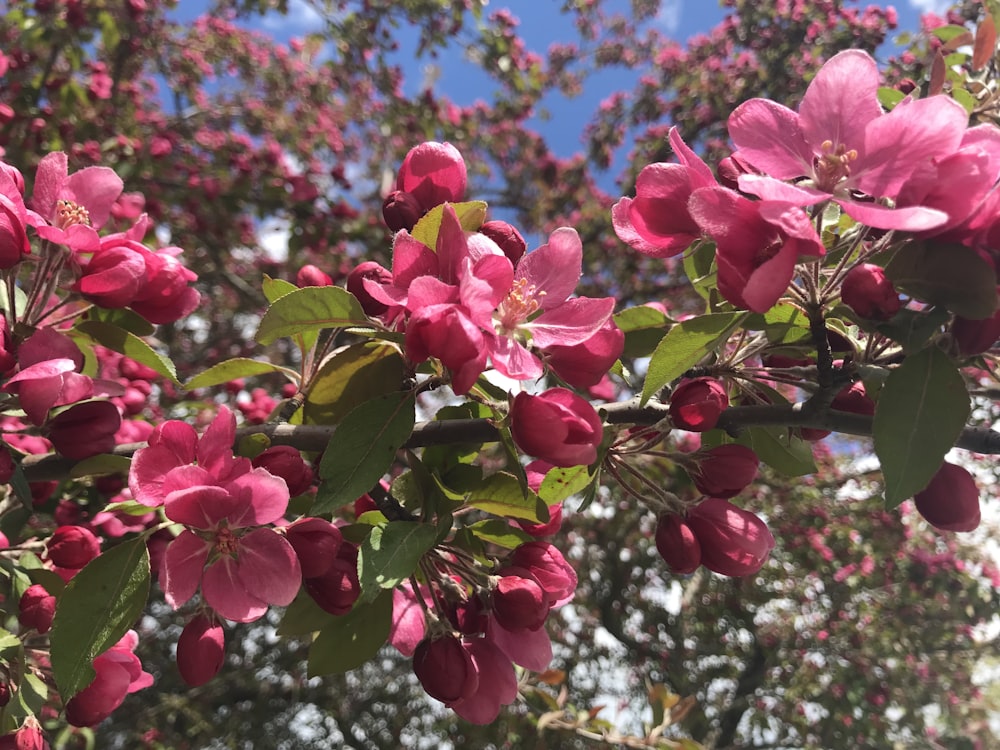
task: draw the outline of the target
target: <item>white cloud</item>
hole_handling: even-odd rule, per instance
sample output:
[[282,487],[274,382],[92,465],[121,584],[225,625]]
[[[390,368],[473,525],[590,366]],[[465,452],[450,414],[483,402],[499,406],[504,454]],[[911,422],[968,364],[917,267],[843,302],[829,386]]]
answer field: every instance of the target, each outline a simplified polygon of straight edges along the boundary
[[304,0],[289,0],[287,14],[270,13],[263,17],[263,25],[271,31],[284,31],[288,33],[304,33],[318,31],[323,28],[323,18],[312,5]]
[[938,15],[943,16],[954,3],[954,0],[909,0],[910,6],[920,13],[932,12]]
[[656,16],[657,20],[667,33],[671,33],[676,32],[680,25],[682,6],[682,0],[664,0]]

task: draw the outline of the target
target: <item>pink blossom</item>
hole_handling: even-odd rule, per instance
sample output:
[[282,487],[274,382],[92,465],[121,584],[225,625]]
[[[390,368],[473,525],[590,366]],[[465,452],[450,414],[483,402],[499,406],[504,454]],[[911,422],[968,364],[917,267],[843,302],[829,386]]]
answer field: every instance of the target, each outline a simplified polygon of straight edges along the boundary
[[665,513],[658,518],[654,537],[656,549],[671,571],[677,574],[687,574],[692,573],[701,565],[701,548],[695,533],[682,517],[674,513]]
[[936,528],[947,531],[966,532],[976,529],[981,521],[979,490],[972,475],[965,468],[945,461],[926,487],[914,496],[915,507],[925,520]]
[[130,630],[117,644],[96,658],[93,663],[95,678],[88,686],[69,700],[66,706],[66,721],[75,726],[95,726],[106,718],[123,703],[126,695],[150,686],[153,682],[153,676],[143,670],[140,660],[133,652],[139,641],[136,632]]
[[665,258],[679,254],[701,236],[702,229],[688,211],[688,200],[694,190],[717,184],[710,169],[684,142],[675,128],[671,128],[669,135],[670,142],[679,159],[680,164],[654,163],[642,169],[636,181],[636,198],[621,198],[612,209],[613,226],[619,238],[640,252],[655,257]]
[[463,697],[448,704],[453,711],[464,719],[478,725],[490,724],[496,719],[502,706],[510,704],[516,699],[518,691],[517,677],[510,659],[501,649],[488,639],[473,639],[463,644],[472,661],[473,668],[479,677],[474,690],[467,690]]
[[224,633],[221,623],[210,614],[200,613],[194,616],[184,627],[177,644],[176,658],[179,671],[183,680],[189,685],[195,687],[206,683],[218,673],[222,666],[225,656],[225,644]]
[[[740,105],[729,118],[729,133],[738,149],[738,156],[766,174],[740,177],[740,189],[764,199],[799,205],[813,205],[832,198],[855,220],[873,227],[917,231],[932,229],[949,221],[944,211],[917,205],[889,208],[878,201],[897,199],[909,179],[936,160],[958,151],[969,119],[963,107],[949,97],[939,96],[901,102],[889,113],[883,114],[877,98],[879,76],[876,63],[865,51],[849,50],[831,57],[811,82],[797,112],[766,99],[753,99]],[[807,182],[786,183],[805,177]],[[870,199],[854,198],[858,192]]]
[[29,420],[34,424],[43,425],[50,409],[58,405],[72,403],[91,397],[94,393],[93,382],[89,377],[75,372],[76,365],[72,359],[60,357],[30,365],[22,369],[2,386],[2,390],[17,395],[21,406]]
[[28,221],[40,236],[53,242],[64,244],[78,251],[96,251],[100,243],[97,232],[109,218],[112,207],[124,188],[122,181],[111,168],[91,166],[69,175],[67,155],[61,151],[47,154],[40,162],[36,174],[33,196],[29,204]]
[[823,256],[825,250],[807,213],[788,202],[751,201],[725,187],[702,188],[693,194],[689,203],[690,210],[706,234],[715,241],[719,292],[736,306],[758,312],[767,312],[784,293],[793,278],[795,266],[799,259]]
[[698,540],[701,552],[701,564],[719,574],[730,576],[741,576],[753,574],[760,570],[774,546],[774,539],[764,522],[752,512],[744,510],[721,498],[707,498],[688,512],[686,520],[688,526]]
[[575,289],[582,272],[582,244],[575,229],[563,227],[552,232],[547,243],[520,259],[510,289],[496,309],[496,336],[492,339],[491,356],[494,367],[504,375],[517,379],[532,379],[541,376],[544,370],[540,360],[521,343],[529,337],[532,347],[540,350],[552,345],[566,346],[578,345],[590,339],[607,324],[614,309],[614,298],[569,298]]

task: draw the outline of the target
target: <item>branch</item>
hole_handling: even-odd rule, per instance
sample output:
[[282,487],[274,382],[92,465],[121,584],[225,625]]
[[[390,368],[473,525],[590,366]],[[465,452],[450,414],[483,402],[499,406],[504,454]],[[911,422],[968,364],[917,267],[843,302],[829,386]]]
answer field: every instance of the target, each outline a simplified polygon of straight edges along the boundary
[[[858,436],[872,436],[872,416],[828,410],[818,414],[808,413],[802,402],[788,405],[737,406],[728,408],[722,415],[717,426],[734,435],[751,426],[809,427]],[[409,448],[462,443],[497,442],[499,433],[492,421],[484,419],[456,419],[418,423],[405,447]],[[306,452],[319,452],[325,449],[336,428],[332,425],[263,424],[243,427],[236,431],[237,442],[250,435],[262,434],[268,436],[272,445],[289,445]],[[600,406],[607,423],[614,425],[654,425],[668,418],[667,404],[655,401],[642,405],[637,397],[628,401]],[[76,462],[56,454],[25,456],[21,465],[28,481],[60,480],[68,477]],[[982,454],[1000,454],[1000,432],[986,427],[965,427],[956,442],[956,447]],[[129,457],[137,450],[146,446],[145,442],[117,445],[112,454]]]

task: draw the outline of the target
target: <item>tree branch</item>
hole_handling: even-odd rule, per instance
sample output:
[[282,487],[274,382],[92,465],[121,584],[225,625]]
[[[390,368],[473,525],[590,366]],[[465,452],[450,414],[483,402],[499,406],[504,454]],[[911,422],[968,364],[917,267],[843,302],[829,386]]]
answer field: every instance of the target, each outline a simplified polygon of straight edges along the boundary
[[[751,426],[808,427],[857,436],[872,436],[872,416],[829,410],[816,414],[809,413],[802,402],[788,405],[736,406],[728,408],[721,416],[717,426],[734,435]],[[495,442],[498,438],[498,430],[489,419],[455,419],[417,423],[405,447],[410,448],[460,443]],[[237,442],[249,435],[262,434],[268,436],[273,445],[290,445],[306,452],[319,452],[325,449],[336,428],[332,425],[263,424],[243,427],[236,431]],[[668,418],[667,404],[655,401],[642,405],[637,397],[628,401],[600,406],[607,423],[615,425],[654,425]],[[21,465],[29,482],[65,479],[76,462],[56,454],[25,456]],[[955,443],[956,447],[982,454],[1000,454],[1000,432],[986,427],[970,427],[964,429]],[[145,442],[117,445],[112,454],[129,457],[137,450],[146,446]],[[665,423],[664,431],[669,430],[669,423]]]

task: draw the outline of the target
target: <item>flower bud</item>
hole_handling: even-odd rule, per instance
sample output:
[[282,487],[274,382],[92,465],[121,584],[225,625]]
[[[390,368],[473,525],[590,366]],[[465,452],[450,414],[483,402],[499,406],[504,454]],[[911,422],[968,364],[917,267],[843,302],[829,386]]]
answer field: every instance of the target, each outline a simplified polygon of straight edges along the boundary
[[467,182],[467,169],[463,158],[457,148],[448,143],[424,142],[411,149],[406,155],[398,173],[396,188],[411,194],[415,198],[423,212],[446,202],[457,202],[463,199]]
[[100,554],[100,543],[97,537],[87,528],[75,525],[67,525],[58,527],[46,543],[48,559],[57,567],[75,570],[79,570]]
[[385,313],[388,309],[387,305],[374,299],[364,286],[364,280],[369,279],[383,285],[391,283],[393,278],[391,272],[374,261],[366,261],[355,267],[348,275],[346,283],[347,291],[354,295],[359,301],[365,313],[370,316],[376,317]]
[[316,266],[311,264],[308,264],[301,267],[297,273],[296,278],[296,284],[298,287],[321,286],[328,286],[333,285],[333,281],[331,277]]
[[223,627],[213,616],[203,613],[198,613],[186,624],[177,642],[176,660],[181,677],[190,686],[195,687],[205,684],[219,672],[225,657],[225,641]]
[[973,356],[989,351],[1000,338],[1000,308],[989,318],[978,320],[974,320],[956,316],[951,327],[951,333],[957,347],[959,354],[966,357]]
[[334,615],[342,615],[350,611],[360,594],[360,585],[357,572],[357,565],[339,556],[331,562],[329,568],[321,576],[304,579],[303,584],[306,591],[321,608]]
[[18,619],[20,624],[23,628],[33,628],[40,634],[47,633],[51,627],[56,607],[56,598],[50,594],[41,584],[33,584],[27,588],[20,598]]
[[382,211],[383,219],[390,230],[396,232],[405,229],[410,231],[424,213],[419,202],[414,196],[404,190],[396,190],[389,194],[383,202]]
[[842,301],[861,317],[874,320],[887,320],[893,317],[901,307],[899,295],[881,267],[873,264],[865,263],[853,267],[844,277],[841,290]]
[[327,572],[336,558],[342,542],[342,535],[339,529],[332,523],[323,519],[309,517],[300,519],[285,528],[286,537],[298,556],[304,579],[320,577]]
[[538,395],[521,392],[515,398],[510,411],[512,436],[518,447],[526,453],[549,462],[555,466],[568,467],[593,463],[597,456],[597,449],[603,438],[603,422],[590,403],[566,388],[552,388]]
[[425,639],[416,647],[413,657],[413,670],[425,691],[431,696],[445,703],[458,701],[475,692],[479,681],[478,674],[468,652],[459,639],[451,634],[435,639]]
[[482,224],[479,231],[495,242],[501,249],[515,267],[526,250],[526,242],[520,232],[512,225],[506,222],[498,220],[491,220]]
[[557,606],[571,599],[575,592],[578,581],[576,572],[557,548],[549,542],[534,541],[519,545],[513,552],[510,558],[510,565],[527,571],[539,584],[545,592],[551,606]]
[[979,496],[979,491],[974,479],[966,469],[957,465],[945,462],[931,480],[926,488],[914,496],[914,502],[918,511],[928,523],[941,530],[963,532],[971,531],[977,528],[981,519]]
[[672,422],[678,428],[696,432],[706,431],[714,428],[723,412],[729,405],[729,401],[725,386],[720,380],[710,377],[700,377],[682,380],[670,397],[669,411]]
[[697,460],[697,464],[689,470],[698,491],[707,496],[722,498],[730,498],[738,494],[750,484],[756,476],[759,462],[757,455],[748,447],[736,444],[725,444],[697,452],[694,456]]
[[679,574],[688,574],[694,572],[701,563],[701,550],[699,542],[694,533],[681,516],[674,513],[665,513],[658,518],[654,539],[657,550],[672,572]]
[[252,466],[265,468],[268,472],[285,480],[289,490],[290,497],[295,497],[307,491],[312,485],[314,477],[312,469],[304,460],[299,450],[291,446],[283,445],[276,445],[265,450],[252,460]]
[[625,335],[613,320],[609,320],[589,338],[578,344],[568,345],[552,345],[545,348],[545,356],[548,366],[564,381],[577,388],[589,388],[598,384],[621,355],[624,348]]
[[116,444],[115,436],[121,425],[121,416],[116,406],[109,401],[85,401],[74,405],[47,422],[47,436],[57,451],[69,459],[79,460],[103,453],[111,452]]
[[518,568],[512,569],[508,568],[502,571],[497,579],[492,594],[493,612],[498,623],[504,628],[511,631],[524,630],[537,630],[543,626],[550,608],[547,594],[539,583],[526,570]]
[[0,750],[49,750],[50,746],[46,740],[41,728],[33,717],[29,717],[21,727],[15,731],[0,737]]
[[687,524],[697,539],[701,550],[701,563],[714,572],[729,576],[742,576],[755,573],[760,570],[774,546],[774,539],[764,522],[753,513],[739,508],[722,498],[707,498],[688,512]]

